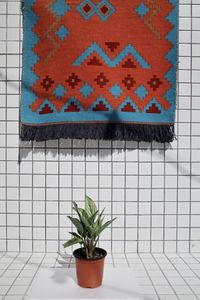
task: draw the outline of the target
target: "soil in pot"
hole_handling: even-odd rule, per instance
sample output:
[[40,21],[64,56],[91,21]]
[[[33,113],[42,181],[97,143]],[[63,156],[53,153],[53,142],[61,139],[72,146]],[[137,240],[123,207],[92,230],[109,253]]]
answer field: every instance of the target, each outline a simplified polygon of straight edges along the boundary
[[101,285],[102,283],[104,267],[104,263],[105,257],[107,253],[104,249],[98,248],[95,249],[95,253],[94,258],[90,259],[86,259],[85,254],[82,248],[81,248],[74,250],[73,254],[76,260],[76,270],[78,283],[81,287],[88,288],[95,288]]

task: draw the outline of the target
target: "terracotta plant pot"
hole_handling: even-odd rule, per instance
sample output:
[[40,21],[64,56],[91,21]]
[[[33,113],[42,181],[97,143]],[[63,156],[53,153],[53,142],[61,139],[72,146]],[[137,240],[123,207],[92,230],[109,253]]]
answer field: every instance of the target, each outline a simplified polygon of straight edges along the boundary
[[103,256],[100,258],[92,259],[88,259],[84,258],[83,251],[81,248],[74,250],[73,254],[75,258],[76,262],[76,271],[78,283],[78,285],[84,288],[95,288],[101,285],[102,283],[103,276],[104,264],[105,257],[107,253],[104,249],[98,248],[95,250]]

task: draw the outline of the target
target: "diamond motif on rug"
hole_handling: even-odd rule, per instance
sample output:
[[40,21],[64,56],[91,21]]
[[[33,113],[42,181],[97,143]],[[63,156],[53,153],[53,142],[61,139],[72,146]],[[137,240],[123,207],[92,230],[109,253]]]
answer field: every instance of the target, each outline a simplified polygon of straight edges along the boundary
[[52,6],[51,7],[52,11],[59,17],[62,17],[67,12],[70,10],[70,6],[67,4],[65,0],[56,0]]
[[59,99],[61,99],[64,95],[66,91],[66,90],[60,83],[53,92],[54,95]]
[[77,9],[81,16],[86,20],[90,19],[95,13],[95,8],[96,8],[94,4],[91,0],[85,0],[81,2],[77,7]]
[[88,98],[92,93],[94,90],[88,83],[85,83],[80,90],[81,94],[85,97],[83,98]]
[[57,37],[58,36],[63,42],[64,40],[69,34],[69,32],[67,28],[63,25],[62,25],[56,33]]
[[121,95],[123,91],[122,90],[117,83],[110,89],[111,94],[114,96],[115,100],[116,99]]
[[95,5],[93,1],[91,0],[83,0],[77,7],[77,9],[80,14],[85,20],[89,20],[94,14],[98,15],[102,21],[107,21],[107,20],[115,11],[114,7],[113,6],[108,0],[104,0],[100,1],[98,5]]
[[137,95],[140,99],[141,100],[142,100],[147,96],[148,92],[148,90],[143,86],[145,85],[141,85],[135,90],[135,94],[137,94]]
[[143,3],[141,3],[135,10],[137,14],[141,17],[143,17],[149,12],[149,8]]
[[104,0],[100,2],[97,7],[97,13],[99,16],[103,21],[107,21],[107,20],[115,11],[114,7],[113,6],[109,1],[105,0]]

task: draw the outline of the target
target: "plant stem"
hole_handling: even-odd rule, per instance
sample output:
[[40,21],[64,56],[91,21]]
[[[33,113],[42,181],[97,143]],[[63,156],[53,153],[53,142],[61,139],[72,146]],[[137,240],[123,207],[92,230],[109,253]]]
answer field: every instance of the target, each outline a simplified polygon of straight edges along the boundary
[[98,236],[94,245],[94,249],[95,249],[97,244],[99,240],[99,236]]

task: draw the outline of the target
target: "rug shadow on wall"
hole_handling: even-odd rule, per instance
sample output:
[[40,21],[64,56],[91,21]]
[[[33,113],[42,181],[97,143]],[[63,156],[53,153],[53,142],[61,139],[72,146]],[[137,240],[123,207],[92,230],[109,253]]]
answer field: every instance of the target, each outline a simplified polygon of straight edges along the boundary
[[[193,182],[200,182],[198,176],[193,176],[192,171],[177,160],[178,156],[172,157],[170,155],[170,150],[178,151],[177,149],[173,149],[172,145],[167,143],[163,144],[155,142],[151,143],[141,142],[110,141],[85,140],[85,139],[80,140],[72,139],[61,139],[59,140],[52,140],[44,142],[24,142],[20,141],[19,152],[19,163],[24,160],[34,160],[42,161],[55,159],[57,161],[83,161],[87,162],[98,161],[111,161],[115,162],[120,161],[127,162],[131,162],[135,161],[139,163],[141,162],[138,150],[149,153],[151,150],[154,155],[154,158],[164,164],[168,162],[175,171],[175,175],[182,175],[188,178],[192,177]],[[126,155],[132,152],[133,156],[133,159],[126,159]],[[119,160],[111,158],[113,154],[115,155],[119,155]],[[155,160],[150,157],[149,158],[148,162],[154,162]],[[169,174],[163,173],[164,177]]]
[[59,159],[60,157],[68,159],[71,157],[75,158],[82,157],[87,161],[88,160],[94,158],[101,160],[112,159],[111,157],[113,153],[118,154],[122,154],[125,161],[125,153],[139,150],[142,151],[157,151],[159,156],[163,156],[166,150],[172,149],[171,144],[163,144],[155,142],[151,143],[143,142],[130,142],[120,141],[92,140],[80,139],[82,140],[74,139],[61,139],[57,140],[51,140],[44,142],[29,142],[19,141],[19,162],[27,159],[38,155],[43,157],[43,159],[50,157]]

